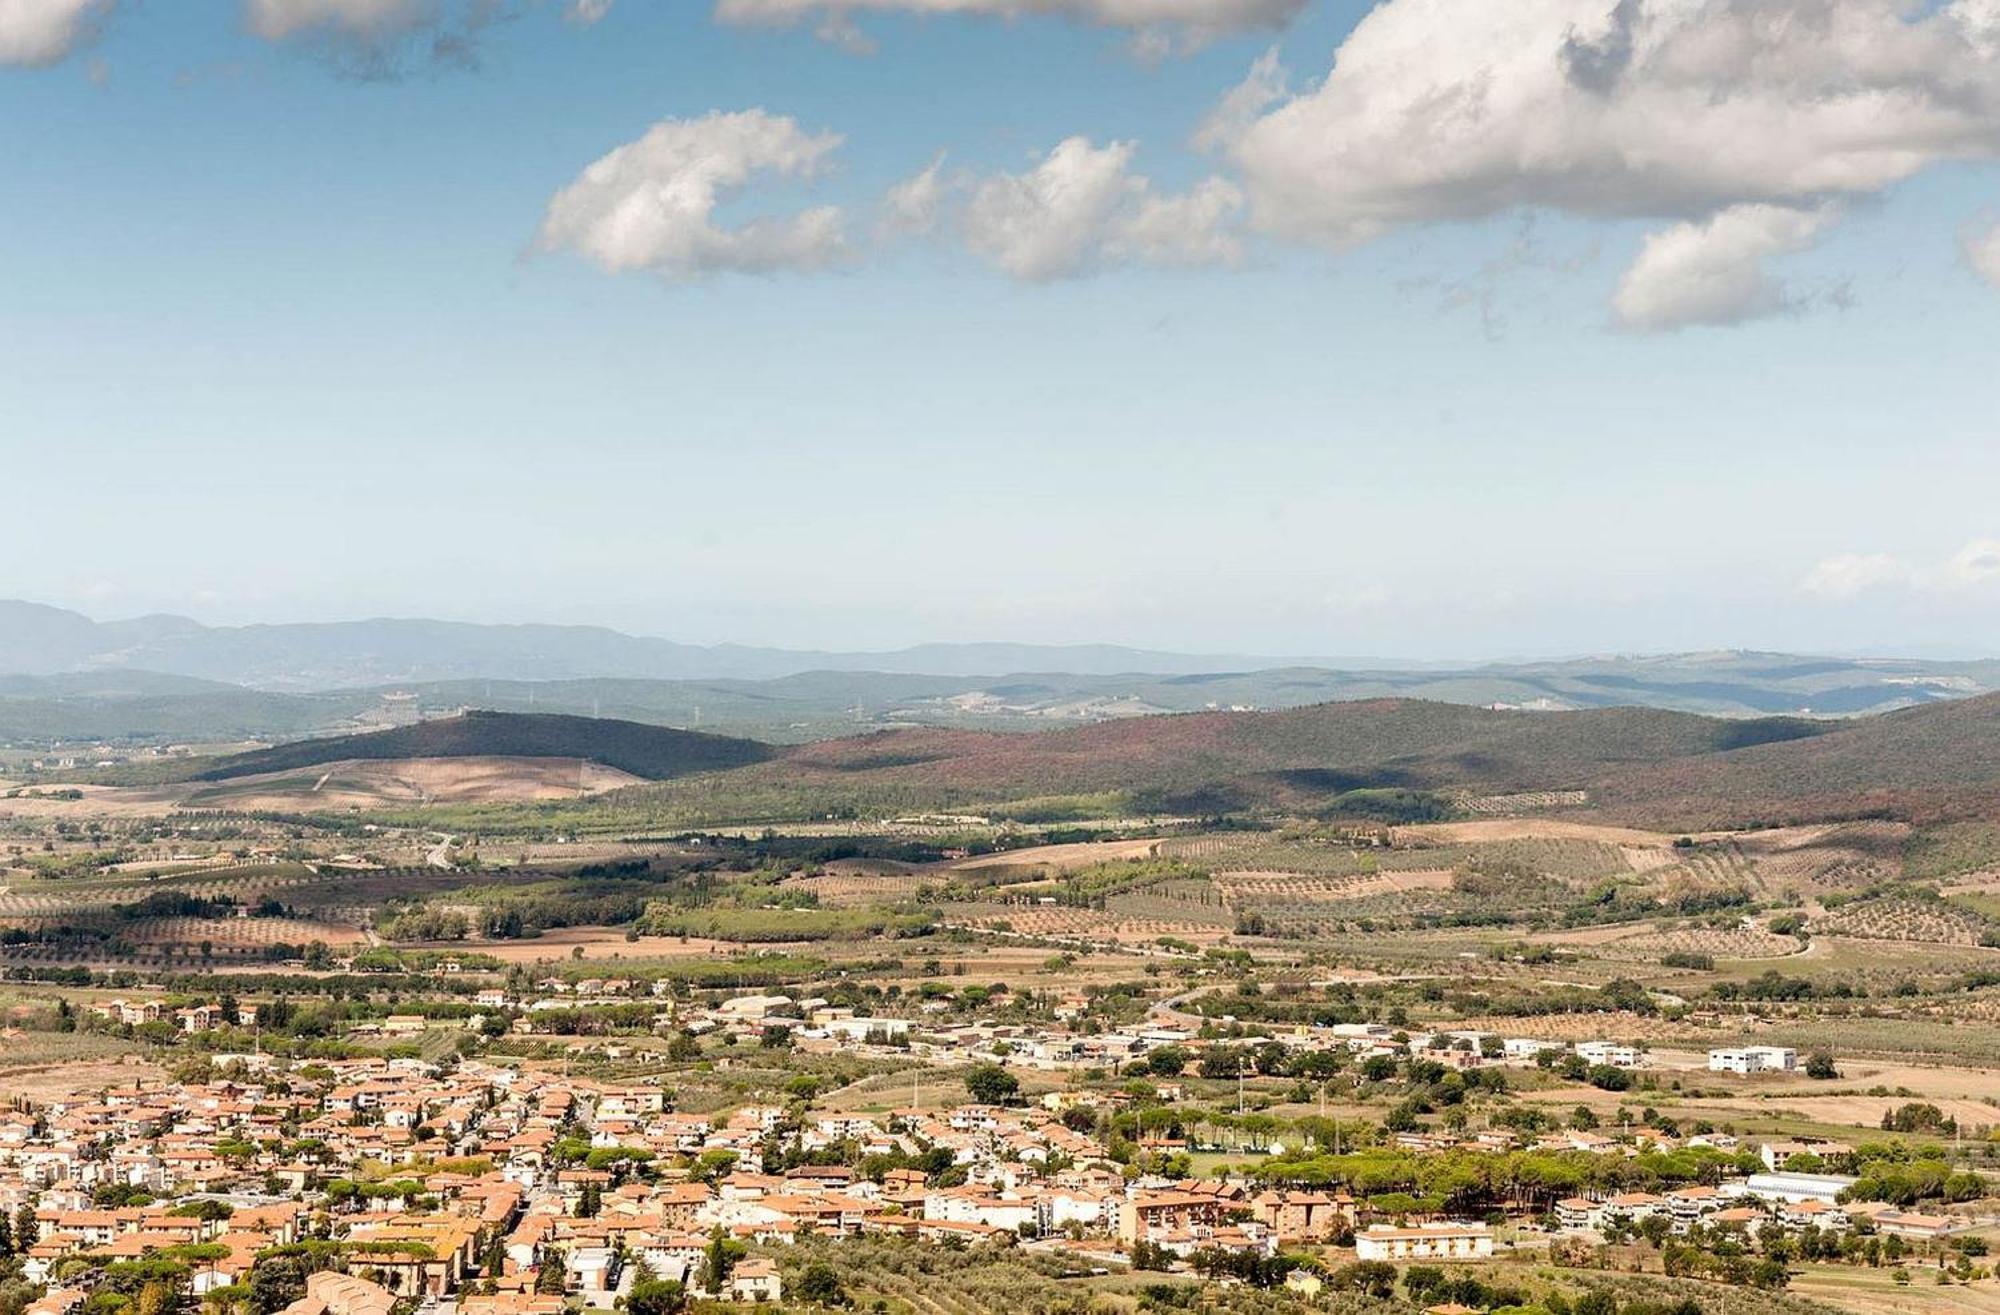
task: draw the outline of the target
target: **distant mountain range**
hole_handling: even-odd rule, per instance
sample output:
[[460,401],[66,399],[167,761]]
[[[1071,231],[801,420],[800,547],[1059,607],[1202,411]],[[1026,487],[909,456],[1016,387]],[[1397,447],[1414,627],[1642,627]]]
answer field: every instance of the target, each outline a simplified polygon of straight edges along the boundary
[[[75,612],[21,601],[0,601],[0,673],[49,674],[108,669],[134,669],[208,679],[257,689],[309,691],[454,680],[695,679],[772,679],[816,670],[973,677],[1036,669],[1094,676],[1122,673],[1187,674],[1300,665],[1302,660],[1264,656],[1190,655],[1101,645],[1045,646],[999,643],[933,644],[886,652],[797,651],[734,645],[700,646],[582,626],[471,624],[418,619],[377,619],[348,622],[210,627],[184,617],[162,615],[100,623]],[[1353,660],[1313,659],[1303,665],[1356,666]]]
[[833,738],[869,729],[915,725],[1016,731],[1096,723],[1171,712],[1282,708],[1383,698],[1542,711],[1634,706],[1735,718],[1793,715],[1847,718],[2000,691],[2000,661],[1869,660],[1729,652],[1452,666],[1170,654],[1104,646],[934,645],[888,653],[799,652],[730,646],[704,648],[586,628],[393,621],[213,628],[172,616],[108,623],[34,604],[0,602],[0,744],[277,740],[360,731],[467,708],[614,718],[788,743]]

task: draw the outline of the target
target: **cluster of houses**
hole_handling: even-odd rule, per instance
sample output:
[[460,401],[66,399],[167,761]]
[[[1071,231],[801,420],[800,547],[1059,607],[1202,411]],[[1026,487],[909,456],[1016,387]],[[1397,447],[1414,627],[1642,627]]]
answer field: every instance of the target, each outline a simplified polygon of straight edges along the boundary
[[[1024,1109],[970,1103],[942,1111],[914,1106],[877,1115],[812,1112],[796,1123],[782,1106],[754,1104],[712,1113],[678,1111],[658,1084],[564,1079],[502,1063],[378,1057],[294,1065],[257,1053],[216,1057],[231,1080],[120,1086],[88,1097],[0,1112],[0,1211],[28,1219],[23,1276],[47,1286],[68,1258],[132,1259],[204,1242],[192,1281],[195,1296],[245,1282],[260,1253],[301,1240],[322,1214],[350,1253],[342,1273],[318,1274],[289,1315],[384,1315],[396,1299],[453,1296],[464,1315],[559,1315],[566,1300],[611,1310],[644,1275],[676,1280],[716,1300],[782,1301],[781,1247],[802,1237],[903,1236],[946,1245],[985,1242],[1064,1248],[1101,1259],[1224,1249],[1262,1253],[1349,1240],[1363,1261],[1478,1261],[1494,1255],[1495,1231],[1484,1221],[1381,1219],[1343,1192],[1291,1189],[1232,1179],[1171,1180],[1135,1174],[1067,1113],[1130,1101],[1124,1092],[1068,1088]],[[662,1001],[675,1030],[759,1039],[781,1026],[798,1048],[922,1055],[941,1064],[991,1058],[1019,1067],[1118,1066],[1172,1046],[1197,1054],[1205,1044],[1187,1029],[1150,1024],[1097,1032],[875,1017],[819,999],[757,993],[702,1006]],[[1763,1146],[1765,1172],[1713,1187],[1563,1200],[1553,1211],[1559,1230],[1600,1234],[1659,1218],[1676,1234],[1708,1227],[1842,1229],[1865,1213],[1881,1232],[1941,1238],[1956,1221],[1840,1202],[1853,1178],[1797,1171],[1798,1156],[1833,1157],[1848,1149],[1818,1142]],[[1537,1063],[1556,1051],[1592,1065],[1638,1066],[1641,1052],[1607,1040],[1568,1044],[1471,1032],[1410,1033],[1371,1023],[1289,1029],[1274,1038],[1289,1047],[1442,1060],[1450,1064]],[[1390,1139],[1405,1150],[1515,1147],[1623,1156],[1695,1143],[1737,1149],[1722,1133],[1682,1140],[1650,1127],[1611,1136],[1571,1129],[1523,1139],[1508,1131],[1401,1131]],[[531,1031],[547,1010],[654,993],[643,982],[549,980],[532,1001],[485,990],[474,1001]],[[103,1019],[132,1025],[169,1021],[189,1033],[257,1022],[255,1003],[172,1008],[155,999],[93,1005]],[[1797,1056],[1774,1047],[1750,1047],[1710,1056],[1736,1072],[1791,1071]],[[87,1294],[56,1285],[29,1315],[67,1315]],[[751,1244],[751,1256],[717,1272],[717,1239]],[[411,1014],[372,1023],[385,1033],[422,1032],[427,1021]],[[866,1176],[855,1167],[869,1160],[905,1165]],[[1183,1143],[1151,1138],[1142,1149],[1184,1149]]]

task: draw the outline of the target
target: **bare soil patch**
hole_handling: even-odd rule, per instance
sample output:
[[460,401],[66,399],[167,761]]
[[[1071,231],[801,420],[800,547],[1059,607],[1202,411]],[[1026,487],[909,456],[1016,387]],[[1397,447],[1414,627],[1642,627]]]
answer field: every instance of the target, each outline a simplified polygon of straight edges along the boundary
[[1536,839],[1578,839],[1648,849],[1670,847],[1674,836],[1630,828],[1545,818],[1499,818],[1393,827],[1392,842],[1397,845],[1446,845]]
[[1151,857],[1157,852],[1160,842],[1155,839],[1091,842],[1038,846],[956,860],[943,865],[945,871],[960,871],[1015,867],[1046,868],[1058,872],[1068,872],[1103,862]]
[[201,788],[187,797],[186,805],[285,811],[312,811],[477,803],[533,802],[578,797],[641,783],[636,776],[589,761],[563,758],[457,757],[447,758],[335,762],[302,771],[246,777]]

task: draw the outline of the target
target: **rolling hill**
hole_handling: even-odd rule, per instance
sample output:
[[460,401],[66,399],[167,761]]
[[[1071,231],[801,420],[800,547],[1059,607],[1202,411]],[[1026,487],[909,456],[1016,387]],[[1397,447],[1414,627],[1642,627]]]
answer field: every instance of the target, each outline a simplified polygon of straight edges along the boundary
[[[1130,719],[1031,735],[921,728],[800,745],[771,760],[701,781],[700,792],[709,803],[725,807],[733,796],[747,811],[795,798],[814,808],[958,807],[1067,796],[1119,796],[1135,808],[1172,812],[1215,812],[1263,808],[1318,808],[1354,791],[1464,791],[1490,793],[1580,787],[1614,770],[1817,734],[1825,724],[1785,719],[1734,721],[1634,708],[1562,713],[1507,712],[1409,700],[1372,700],[1267,712],[1202,713]],[[664,804],[684,792],[670,783],[626,792],[635,800],[653,790]]]
[[597,763],[646,780],[658,781],[695,773],[727,771],[763,761],[775,751],[758,742],[620,721],[549,714],[528,715],[474,711],[458,716],[367,734],[312,739],[196,764],[188,779],[210,782],[305,769],[340,762],[456,758],[570,759]]
[[1757,746],[1721,756],[1689,757],[1609,773],[1592,787],[1593,802],[1608,812],[1632,819],[1690,828],[1882,815],[1915,821],[2000,816],[2000,694],[1910,709],[1845,723],[1809,740]]
[[1169,813],[1285,812],[1385,816],[1434,806],[1439,797],[1581,789],[1588,809],[1610,819],[1681,831],[1879,815],[1920,821],[2000,815],[2000,694],[1847,721],[1717,719],[1638,707],[1533,714],[1400,699],[1323,704],[1269,712],[1209,712],[1130,718],[1031,734],[919,727],[785,746],[613,720],[545,714],[477,712],[372,734],[313,739],[186,766],[183,779],[213,783],[353,763],[450,759],[590,762],[642,780],[612,794],[621,808],[717,822],[975,808],[1044,817],[1129,810]]

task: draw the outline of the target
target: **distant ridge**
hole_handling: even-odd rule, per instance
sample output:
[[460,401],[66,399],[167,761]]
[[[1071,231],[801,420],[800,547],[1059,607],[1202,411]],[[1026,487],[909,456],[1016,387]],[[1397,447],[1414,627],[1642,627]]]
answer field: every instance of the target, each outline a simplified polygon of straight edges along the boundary
[[[348,622],[210,627],[180,616],[100,623],[73,612],[26,602],[0,600],[0,673],[42,675],[107,667],[134,668],[263,688],[307,691],[457,679],[561,680],[600,677],[644,679],[769,679],[819,670],[948,676],[991,676],[1030,669],[1086,675],[1207,673],[1296,665],[1303,659],[1244,655],[1193,655],[1102,645],[1048,646],[1004,643],[932,644],[885,652],[796,651],[728,644],[702,647],[586,626],[472,624],[419,619],[376,619]],[[1312,659],[1319,664],[1397,667],[1396,663]]]
[[595,762],[649,780],[741,767],[766,760],[774,751],[759,742],[620,721],[550,714],[519,714],[472,711],[463,714],[373,733],[308,740],[223,758],[190,777],[207,782],[296,770],[342,761],[466,757],[571,758]]

